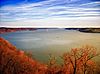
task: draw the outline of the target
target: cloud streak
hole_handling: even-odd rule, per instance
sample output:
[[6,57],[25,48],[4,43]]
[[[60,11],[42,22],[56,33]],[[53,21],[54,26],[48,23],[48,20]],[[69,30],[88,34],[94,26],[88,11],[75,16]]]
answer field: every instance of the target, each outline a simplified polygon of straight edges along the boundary
[[[41,20],[36,23],[43,21],[43,20],[47,20],[49,21],[45,23],[45,21],[43,22],[44,26],[50,25],[49,23],[51,19],[57,19],[59,18],[61,21],[64,20],[69,20],[66,22],[66,26],[68,24],[70,24],[68,25],[73,24],[69,22],[73,21],[74,24],[74,21],[73,20],[79,20],[79,23],[81,19],[82,21],[84,18],[84,16],[87,21],[89,20],[93,20],[91,21],[95,20],[96,22],[95,18],[100,19],[100,1],[96,1],[96,2],[89,1],[87,0],[82,2],[82,0],[63,0],[65,1],[59,0],[48,0],[44,1],[33,3],[22,4],[18,5],[13,5],[15,6],[9,5],[0,7],[0,18],[1,18],[0,20],[2,23],[0,23],[0,25],[3,25],[3,23],[8,23],[8,22],[10,23],[14,22],[20,24],[19,23],[19,21],[23,21],[21,22],[20,23],[21,24],[25,24],[24,21],[26,21],[30,23],[30,19],[31,21],[32,22],[32,21]],[[57,22],[57,20],[56,21],[55,23],[51,23],[55,25]],[[13,26],[14,23],[11,25]],[[99,24],[99,22],[96,23]],[[82,25],[80,23],[78,24]],[[63,22],[61,23],[63,24]],[[65,21],[64,23],[65,25]],[[32,23],[30,24],[32,25]],[[88,19],[89,18],[91,19]],[[41,26],[41,23],[40,24]],[[16,25],[17,27],[17,24]]]

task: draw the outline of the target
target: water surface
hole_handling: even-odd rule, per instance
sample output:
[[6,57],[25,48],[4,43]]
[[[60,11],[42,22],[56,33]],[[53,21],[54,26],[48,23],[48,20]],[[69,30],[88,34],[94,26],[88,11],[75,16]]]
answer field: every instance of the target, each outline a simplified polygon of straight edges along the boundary
[[58,56],[59,56],[65,52],[69,51],[70,49],[75,47],[79,47],[83,45],[91,45],[97,48],[98,49],[100,49],[100,34],[98,33],[85,33],[74,30],[57,29],[56,29],[37,29],[39,30],[31,31],[20,31],[9,33],[4,34],[0,34],[0,36],[8,40],[9,41],[19,49],[26,51],[31,51],[36,59],[37,59],[44,62],[45,61],[48,59],[48,54],[52,54]]

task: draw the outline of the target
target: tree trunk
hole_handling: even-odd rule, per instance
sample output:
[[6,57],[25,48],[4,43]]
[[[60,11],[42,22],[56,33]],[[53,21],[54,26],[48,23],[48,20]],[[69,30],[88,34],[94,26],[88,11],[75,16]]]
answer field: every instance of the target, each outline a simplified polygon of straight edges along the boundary
[[74,67],[74,71],[73,74],[76,74],[76,67]]

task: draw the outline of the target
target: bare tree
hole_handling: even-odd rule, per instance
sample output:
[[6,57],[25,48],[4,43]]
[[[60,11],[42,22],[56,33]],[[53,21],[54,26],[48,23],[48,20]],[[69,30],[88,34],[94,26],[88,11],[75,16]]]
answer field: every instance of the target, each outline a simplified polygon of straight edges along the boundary
[[[96,48],[95,48],[91,46],[85,45],[87,46],[85,46],[81,48],[77,48],[71,49],[71,52],[67,53],[66,53],[63,55],[64,65],[65,66],[68,68],[65,69],[69,69],[68,71],[73,71],[69,73],[70,74],[70,73],[75,74],[86,74],[90,71],[88,70],[93,70],[91,72],[93,73],[96,67],[96,65],[94,61],[91,59],[99,55],[96,51]],[[69,65],[70,67],[70,69],[68,67]]]

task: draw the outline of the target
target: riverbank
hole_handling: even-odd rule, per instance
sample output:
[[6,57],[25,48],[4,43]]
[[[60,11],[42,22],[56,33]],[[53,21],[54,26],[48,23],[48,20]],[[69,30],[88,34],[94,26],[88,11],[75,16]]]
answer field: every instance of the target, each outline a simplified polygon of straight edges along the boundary
[[100,28],[64,28],[67,30],[76,30],[81,32],[90,33],[100,33]]
[[36,28],[8,28],[2,27],[4,28],[0,28],[0,34],[5,33],[14,32],[19,31],[23,31],[27,30],[32,31],[36,30]]
[[[100,66],[99,66],[94,62],[96,61],[91,59],[95,57],[99,55],[98,54],[94,48],[95,47],[87,46],[80,48],[75,48],[71,49],[71,51],[67,53],[64,53],[61,57],[63,61],[62,65],[57,64],[56,61],[57,61],[55,57],[51,55],[50,54],[50,58],[48,64],[42,64],[39,62],[27,56],[24,52],[24,51],[19,50],[14,46],[6,40],[2,38],[0,38],[0,74],[84,74],[82,73],[89,74],[99,74],[100,72]],[[74,58],[75,60],[75,61],[73,60]],[[77,55],[78,57],[75,56]],[[80,56],[79,54],[80,52]],[[92,54],[92,58],[91,56]]]
[[[32,31],[39,29],[54,29],[52,28],[7,28],[3,27],[1,28],[0,29],[0,34],[5,33],[14,32],[19,31],[23,31],[27,30]],[[100,28],[65,28],[65,30],[75,30],[86,33],[100,33]],[[56,29],[58,28],[53,28]]]
[[90,33],[100,33],[100,28],[83,28],[78,30],[81,32]]

